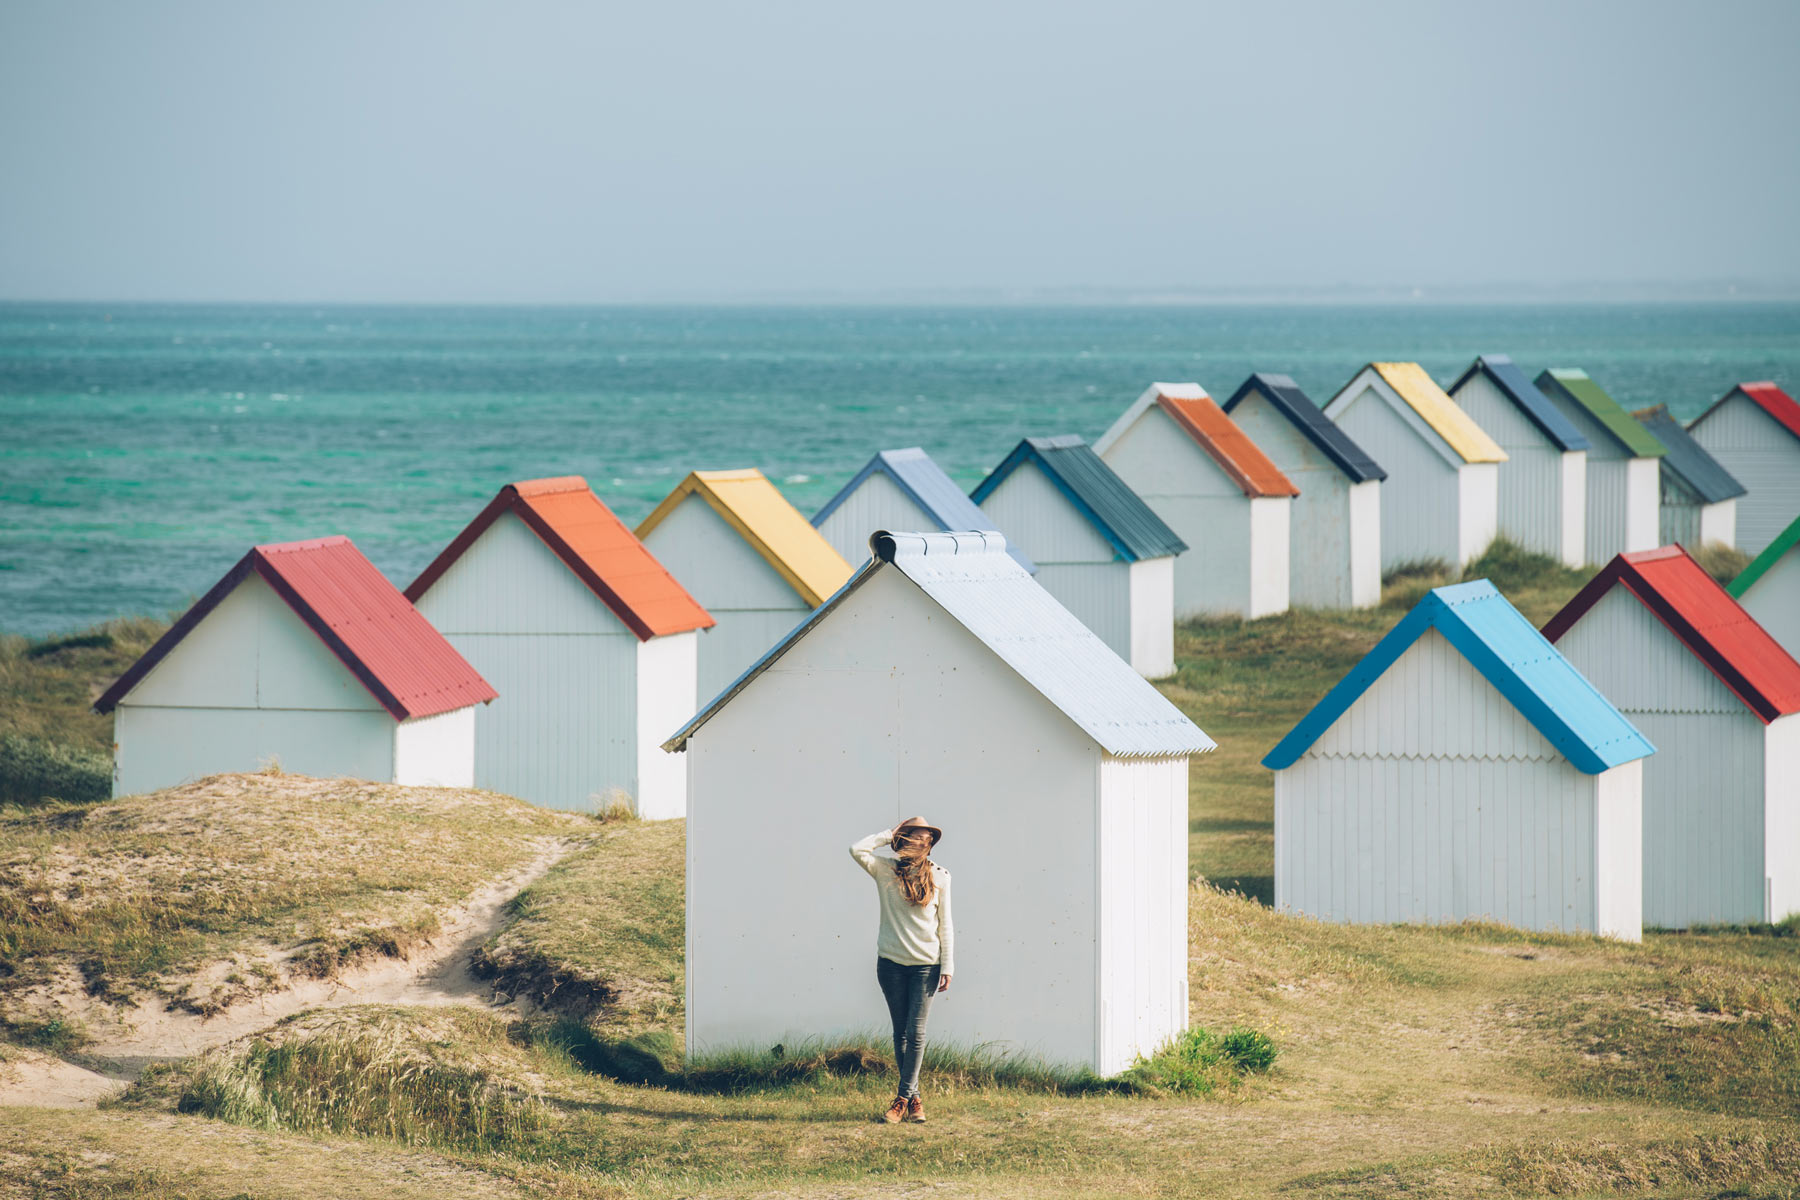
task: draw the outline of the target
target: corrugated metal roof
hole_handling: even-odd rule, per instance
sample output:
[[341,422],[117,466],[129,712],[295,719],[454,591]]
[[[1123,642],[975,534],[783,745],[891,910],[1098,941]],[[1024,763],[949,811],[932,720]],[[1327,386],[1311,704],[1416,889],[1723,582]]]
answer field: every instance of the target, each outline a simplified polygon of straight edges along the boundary
[[1734,578],[1728,588],[1730,595],[1739,599],[1785,554],[1800,544],[1800,515],[1794,520],[1741,572]]
[[1354,482],[1385,479],[1388,474],[1366,454],[1343,429],[1330,420],[1290,377],[1283,374],[1257,372],[1249,376],[1223,406],[1223,411],[1228,414],[1252,391],[1260,394]]
[[852,580],[663,744],[664,750],[679,750],[709,720],[834,611],[850,595],[877,572],[897,568],[929,598],[975,636],[1037,692],[1054,705],[1109,754],[1119,757],[1183,756],[1214,749],[1214,742],[1006,555],[1004,537],[993,532],[880,533],[870,538],[874,554]]
[[1369,365],[1387,384],[1466,463],[1501,462],[1508,460],[1505,451],[1459,406],[1455,403],[1416,362],[1374,362]]
[[1033,462],[1109,542],[1124,560],[1133,561],[1176,555],[1189,548],[1101,458],[1080,437],[1025,438],[971,494],[978,505],[1021,465]]
[[1544,634],[1555,643],[1616,585],[1624,587],[1641,602],[1742,701],[1765,722],[1800,711],[1800,664],[1679,546],[1665,546],[1654,550],[1616,555],[1545,627]]
[[1101,455],[1154,405],[1169,416],[1176,426],[1219,466],[1247,497],[1256,498],[1299,495],[1298,490],[1240,427],[1230,420],[1197,383],[1153,383],[1096,442],[1093,450]]
[[1561,410],[1536,387],[1506,354],[1480,355],[1448,389],[1451,394],[1456,393],[1470,377],[1478,373],[1485,375],[1553,444],[1563,451],[1585,450],[1590,448],[1589,441]]
[[341,536],[254,547],[95,702],[96,712],[110,712],[133,687],[252,572],[261,576],[397,720],[435,715],[494,699],[498,694],[347,538]]
[[1425,631],[1436,628],[1570,763],[1590,775],[1653,753],[1655,747],[1485,579],[1433,589],[1370,651],[1264,759],[1262,765],[1278,770],[1291,766]]
[[643,539],[689,495],[699,496],[732,527],[785,579],[809,606],[817,606],[848,579],[853,569],[761,472],[753,468],[691,472],[637,527],[636,536]]
[[1663,457],[1666,453],[1665,447],[1602,389],[1583,370],[1570,368],[1554,368],[1542,371],[1535,381],[1540,390],[1558,390],[1590,414],[1622,448],[1635,457]]
[[1701,423],[1716,409],[1736,394],[1741,393],[1754,402],[1796,438],[1800,440],[1800,405],[1772,381],[1739,383],[1688,425],[1689,430]]
[[1663,445],[1667,452],[1661,463],[1661,470],[1673,475],[1706,505],[1748,494],[1747,490],[1670,415],[1664,405],[1634,411],[1633,417]]
[[416,603],[457,559],[505,512],[515,513],[640,640],[714,626],[715,622],[578,475],[517,482],[506,485],[486,507],[406,589],[406,597]]
[[[814,515],[811,522],[815,528],[822,527],[827,518],[874,474],[884,474],[934,520],[942,531],[981,530],[998,531],[991,520],[955,483],[921,447],[879,451],[843,488]],[[1008,545],[1008,553],[1029,572],[1035,573],[1037,567],[1019,546]]]

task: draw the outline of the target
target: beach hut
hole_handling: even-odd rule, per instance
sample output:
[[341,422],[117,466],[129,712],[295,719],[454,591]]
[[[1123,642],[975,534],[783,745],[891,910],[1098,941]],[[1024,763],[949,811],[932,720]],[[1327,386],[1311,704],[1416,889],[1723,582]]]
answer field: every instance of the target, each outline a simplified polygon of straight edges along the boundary
[[1498,530],[1523,547],[1577,567],[1585,563],[1587,438],[1525,375],[1507,355],[1493,354],[1478,357],[1447,392],[1506,451],[1507,459],[1498,469]]
[[1415,363],[1379,362],[1367,365],[1326,404],[1324,412],[1389,471],[1381,493],[1381,569],[1435,560],[1457,569],[1486,550],[1498,531],[1498,466],[1506,461],[1506,452]]
[[696,707],[697,632],[713,621],[578,476],[507,484],[408,588],[407,597],[502,694],[477,716],[475,785],[557,809],[603,811],[617,799],[643,818],[681,817],[685,810],[685,776],[659,749],[664,737]]
[[876,533],[873,555],[844,588],[669,740],[668,749],[685,751],[691,807],[687,830],[686,1009],[688,1053],[800,1044],[885,1027],[885,1011],[873,977],[877,913],[868,879],[844,854],[851,841],[921,811],[945,831],[937,857],[954,875],[956,987],[931,1013],[932,1042],[1029,1055],[1110,1075],[1187,1027],[1188,758],[1214,744],[1009,557],[996,533]]
[[971,498],[1038,563],[1037,582],[1098,635],[1118,655],[1149,679],[1173,674],[1174,561],[1188,547],[1080,437],[1064,436],[1024,439],[974,491]]
[[1289,596],[1291,504],[1299,490],[1196,383],[1153,383],[1094,444],[1093,450],[1193,551],[1174,559],[1173,606],[1178,620],[1217,613],[1253,618],[1287,611]]
[[1667,453],[1662,444],[1580,369],[1557,368],[1543,371],[1535,381],[1538,388],[1588,440],[1585,550],[1589,561],[1604,561],[1619,553],[1649,549],[1657,545],[1660,504],[1660,459]]
[[[922,448],[914,447],[878,452],[812,519],[812,524],[847,562],[860,563],[868,556],[868,538],[878,529],[957,531],[977,530],[998,532],[991,521]],[[1036,572],[1036,566],[1020,547],[1009,545],[1008,552],[1027,572]]]
[[693,471],[637,526],[636,535],[717,622],[699,642],[698,694],[702,700],[716,695],[849,578],[852,568],[758,470]]
[[426,786],[472,786],[476,705],[495,699],[496,692],[346,537],[329,537],[253,548],[94,703],[95,711],[114,714],[114,795],[127,795],[169,787],[209,774],[252,771],[274,764],[291,773]]
[[1728,586],[1729,593],[1792,655],[1800,660],[1800,515],[1796,517]]
[[1643,768],[1643,920],[1650,926],[1669,928],[1778,921],[1800,910],[1800,665],[1677,545],[1616,557],[1544,627],[1545,636],[1658,746]]
[[1739,383],[1687,426],[1689,432],[1699,444],[1748,490],[1737,510],[1737,546],[1756,556],[1777,537],[1800,511],[1800,405],[1772,382]]
[[1291,502],[1289,545],[1289,595],[1292,605],[1328,609],[1363,608],[1381,602],[1381,486],[1387,474],[1285,374],[1257,373],[1247,378],[1222,408],[1299,490]]
[[1695,547],[1711,542],[1730,547],[1736,544],[1736,512],[1739,499],[1747,490],[1670,415],[1664,405],[1635,411],[1633,415],[1668,451],[1660,461],[1660,510],[1659,533],[1662,544]]
[[1630,940],[1641,937],[1641,760],[1655,748],[1484,579],[1430,591],[1262,761],[1275,772],[1275,906],[1346,923],[1497,921],[1527,929],[1596,932]]

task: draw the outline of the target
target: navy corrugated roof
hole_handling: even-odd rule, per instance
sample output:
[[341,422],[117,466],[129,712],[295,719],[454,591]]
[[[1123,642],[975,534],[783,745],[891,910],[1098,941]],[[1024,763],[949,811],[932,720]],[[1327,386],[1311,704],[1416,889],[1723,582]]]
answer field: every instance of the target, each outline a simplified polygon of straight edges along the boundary
[[1590,442],[1556,405],[1526,377],[1509,356],[1502,354],[1480,355],[1447,390],[1452,396],[1476,372],[1484,373],[1546,437],[1564,451],[1585,450],[1590,449]]
[[1435,627],[1572,765],[1591,775],[1654,753],[1656,748],[1535,628],[1485,579],[1433,589],[1325,696],[1263,760],[1263,766],[1278,770],[1291,766],[1426,632]]
[[851,580],[662,745],[666,751],[682,750],[698,730],[879,571],[895,568],[1109,754],[1119,757],[1185,756],[1215,749],[1215,742],[1005,554],[1005,538],[997,533],[969,532],[880,533],[871,538],[872,555]]
[[[981,530],[998,532],[995,525],[921,447],[879,451],[812,519],[812,525],[819,529],[828,517],[874,474],[882,472],[945,531]],[[1025,569],[1035,574],[1037,567],[1021,548],[1009,544],[1007,553]]]
[[975,503],[982,503],[1018,466],[1035,462],[1050,480],[1095,527],[1127,562],[1181,554],[1189,547],[1080,437],[1066,435],[1057,437],[1024,439],[970,495]]
[[1284,374],[1257,372],[1250,375],[1222,407],[1228,415],[1252,391],[1259,392],[1283,415],[1354,482],[1386,479],[1387,472],[1377,464],[1301,390],[1292,378]]
[[1661,470],[1673,474],[1706,505],[1748,494],[1747,489],[1698,443],[1661,404],[1650,408],[1634,411],[1633,416],[1669,451],[1661,460]]

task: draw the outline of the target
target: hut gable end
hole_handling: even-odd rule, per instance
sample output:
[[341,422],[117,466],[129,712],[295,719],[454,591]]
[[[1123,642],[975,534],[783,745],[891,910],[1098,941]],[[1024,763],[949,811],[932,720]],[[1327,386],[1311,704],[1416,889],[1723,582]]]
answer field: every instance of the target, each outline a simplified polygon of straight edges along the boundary
[[1244,490],[1197,444],[1165,409],[1154,405],[1143,412],[1101,452],[1109,466],[1131,482],[1132,489],[1147,500],[1175,497],[1242,498]]
[[1089,563],[1110,563],[1120,558],[1119,552],[1034,461],[1020,465],[980,501],[982,509],[996,523],[1030,548],[1034,558],[1039,564]]
[[514,512],[502,513],[447,567],[415,604],[445,635],[492,634],[632,635],[631,631]]
[[1745,705],[1646,607],[1624,586],[1614,586],[1555,643],[1565,655],[1582,664],[1583,672],[1621,711],[1631,714],[1666,712],[1745,715]]
[[709,611],[804,611],[811,607],[792,585],[711,506],[691,494],[668,512],[655,528],[644,533],[646,543]]

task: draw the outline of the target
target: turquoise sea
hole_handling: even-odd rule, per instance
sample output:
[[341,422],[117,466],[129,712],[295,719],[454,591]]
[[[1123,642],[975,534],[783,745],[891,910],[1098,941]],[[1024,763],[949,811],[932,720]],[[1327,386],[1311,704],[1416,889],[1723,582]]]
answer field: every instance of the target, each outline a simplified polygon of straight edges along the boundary
[[1222,399],[1252,370],[1286,371],[1321,403],[1368,359],[1415,359],[1446,383],[1478,352],[1508,352],[1532,375],[1545,366],[1583,366],[1629,408],[1662,402],[1690,417],[1738,380],[1771,378],[1800,387],[1800,305],[1348,306],[741,308],[465,308],[0,304],[0,631],[42,635],[129,613],[167,614],[203,591],[253,543],[346,533],[402,586],[505,481],[579,473],[629,522],[641,517],[688,469],[758,466],[808,515],[878,448],[920,444],[970,487],[1025,433],[1095,435],[1151,380],[1195,380]]

